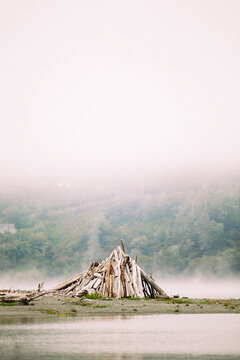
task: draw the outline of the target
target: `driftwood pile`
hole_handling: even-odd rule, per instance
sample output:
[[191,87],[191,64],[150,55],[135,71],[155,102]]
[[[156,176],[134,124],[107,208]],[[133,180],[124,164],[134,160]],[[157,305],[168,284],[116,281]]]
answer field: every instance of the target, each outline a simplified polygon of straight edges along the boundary
[[123,241],[121,239],[122,248],[119,246],[111,253],[109,257],[100,263],[96,260],[90,264],[88,270],[84,271],[50,290],[46,291],[41,290],[43,284],[39,284],[37,291],[26,293],[13,293],[9,292],[0,293],[0,301],[13,301],[15,300],[26,304],[35,299],[45,295],[56,296],[77,297],[81,297],[87,294],[92,294],[96,293],[103,297],[117,298],[128,297],[151,298],[157,297],[168,298],[166,294],[155,282],[151,276],[149,276],[141,269],[136,260],[133,260],[130,256],[126,254]]
[[23,305],[27,305],[33,300],[42,296],[46,294],[46,292],[38,291],[33,291],[15,290],[7,289],[3,289],[1,290],[0,291],[0,304],[3,303],[18,303]]
[[139,266],[136,261],[126,254],[123,242],[122,243],[123,249],[119,246],[112,252],[108,258],[100,263],[96,260],[90,264],[89,269],[62,283],[55,287],[51,292],[67,296],[80,297],[85,293],[91,294],[96,293],[104,297],[111,297],[115,298],[128,297],[150,298],[159,297],[167,297],[164,291],[155,283],[153,279],[144,272]]

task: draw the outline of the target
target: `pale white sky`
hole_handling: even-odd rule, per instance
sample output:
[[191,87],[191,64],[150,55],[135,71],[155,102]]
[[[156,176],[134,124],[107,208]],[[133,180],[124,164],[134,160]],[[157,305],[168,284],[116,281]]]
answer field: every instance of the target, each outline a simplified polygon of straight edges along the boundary
[[199,166],[206,169],[214,167],[240,167],[240,101],[240,1],[228,0],[108,0],[41,0],[0,0],[0,100],[0,160],[1,176],[27,177],[81,173],[110,172],[119,170],[150,169],[165,167],[184,169]]

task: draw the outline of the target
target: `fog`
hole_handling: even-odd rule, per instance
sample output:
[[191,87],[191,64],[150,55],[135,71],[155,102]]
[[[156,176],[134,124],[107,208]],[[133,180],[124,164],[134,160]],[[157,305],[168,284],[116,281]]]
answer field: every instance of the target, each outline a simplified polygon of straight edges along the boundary
[[[240,174],[240,109],[239,104],[240,82],[240,2],[236,0],[124,0],[120,1],[112,0],[44,0],[40,2],[28,0],[9,0],[0,2],[0,99],[0,193],[20,194],[24,204],[23,186],[30,198],[37,199],[36,204],[44,211],[44,200],[69,198],[69,204],[76,204],[80,207],[84,202],[108,197],[113,193],[133,195],[154,194],[174,189],[176,193],[190,187],[198,186],[203,189],[206,178],[210,189],[212,183]],[[197,297],[239,297],[239,281],[231,278],[223,281],[201,277],[189,278],[163,278],[159,275],[159,284],[171,295],[178,293],[182,296]],[[21,272],[1,279],[0,287],[36,288],[40,273]],[[14,222],[14,210],[19,216],[19,208],[9,207],[5,215],[4,204],[0,223]],[[233,203],[231,218],[237,229],[237,205]],[[67,219],[62,228],[57,224],[59,240],[68,224]],[[55,217],[54,201],[49,202],[53,224]],[[40,184],[46,191],[41,204],[42,192],[34,186]],[[46,288],[54,285],[55,280],[46,279]],[[93,224],[100,217],[89,212]],[[78,237],[74,234],[72,246],[76,245]],[[1,249],[3,253],[10,244],[6,242]],[[88,245],[88,254],[94,250],[92,244]],[[228,187],[222,188],[231,191],[231,181]],[[76,214],[75,228],[79,222]],[[38,231],[34,228],[30,237]],[[223,231],[223,226],[214,230]],[[233,239],[237,243],[237,234]]]
[[214,278],[214,276],[206,277],[198,276],[200,277],[178,277],[164,278],[158,277],[157,280],[159,284],[169,296],[178,295],[181,297],[200,298],[240,298],[240,280],[232,278],[225,279]]
[[155,176],[155,174],[176,171],[181,173],[227,171],[239,169],[240,144],[239,139],[239,111],[240,74],[239,63],[240,3],[233,0],[183,1],[136,1],[97,1],[55,0],[38,2],[28,0],[18,1],[10,0],[0,2],[0,43],[2,55],[0,59],[0,94],[1,98],[0,117],[0,154],[1,182],[37,182],[54,180],[59,183],[71,181],[76,178],[93,179],[97,176],[124,177],[128,174]]
[[[185,277],[181,276],[169,277],[158,275],[154,279],[161,288],[170,296],[179,295],[179,297],[221,299],[240,298],[240,279],[232,277],[221,279],[211,276],[205,277],[201,276],[195,277]],[[43,279],[32,272],[24,272],[26,273],[16,274],[13,276],[3,276],[0,280],[0,289],[17,289],[36,290],[39,282],[45,280],[44,285],[45,290],[52,288],[67,279],[62,277],[56,278],[52,278]]]

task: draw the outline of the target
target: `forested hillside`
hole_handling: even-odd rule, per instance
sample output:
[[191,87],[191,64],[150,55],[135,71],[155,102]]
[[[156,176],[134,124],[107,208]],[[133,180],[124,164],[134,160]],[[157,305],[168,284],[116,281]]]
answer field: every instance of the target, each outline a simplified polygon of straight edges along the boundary
[[221,276],[233,273],[240,275],[240,191],[239,180],[235,178],[227,181],[209,182],[202,182],[184,187],[172,185],[163,187],[155,185],[148,188],[144,192],[130,190],[118,191],[109,188],[99,189],[88,187],[67,189],[62,187],[36,188],[0,188],[0,223],[16,224],[17,234],[0,234],[0,270],[2,274],[30,270],[43,276],[72,275],[87,267],[90,261],[96,258],[100,260],[107,256],[119,242],[120,238],[124,239],[127,250],[132,256],[137,255],[139,263],[148,271],[157,271],[168,274],[194,274],[199,271],[204,274],[213,273]]

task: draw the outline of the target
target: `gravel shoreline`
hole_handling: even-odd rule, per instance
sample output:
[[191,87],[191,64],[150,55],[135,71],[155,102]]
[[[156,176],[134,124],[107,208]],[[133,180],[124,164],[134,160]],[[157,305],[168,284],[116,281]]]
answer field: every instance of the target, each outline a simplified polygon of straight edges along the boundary
[[153,299],[84,299],[80,300],[73,298],[67,298],[47,297],[47,296],[34,301],[29,305],[13,305],[9,306],[5,305],[0,305],[0,324],[29,322],[42,321],[53,319],[71,317],[75,317],[79,318],[83,317],[102,316],[125,316],[155,314],[183,314],[240,313],[240,299],[192,299],[184,298],[167,300]]

